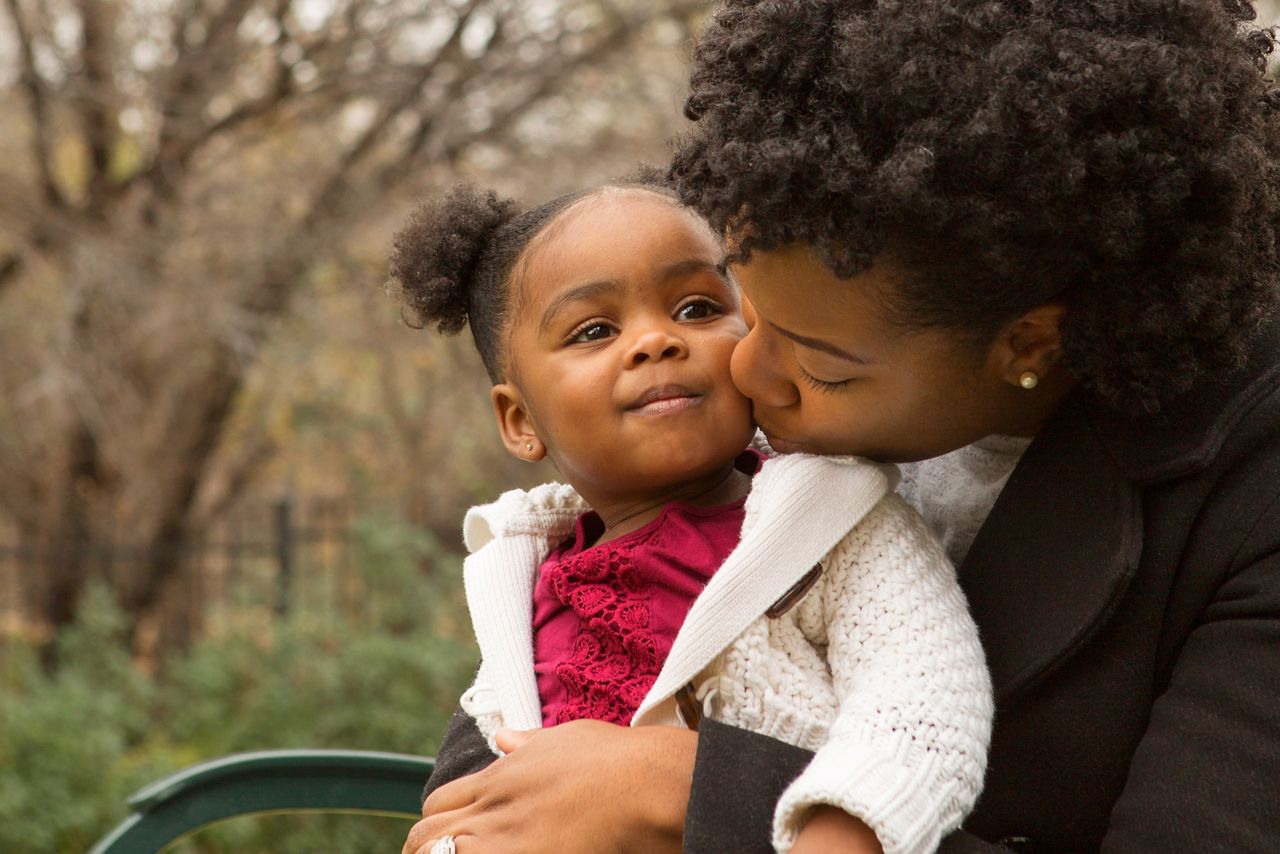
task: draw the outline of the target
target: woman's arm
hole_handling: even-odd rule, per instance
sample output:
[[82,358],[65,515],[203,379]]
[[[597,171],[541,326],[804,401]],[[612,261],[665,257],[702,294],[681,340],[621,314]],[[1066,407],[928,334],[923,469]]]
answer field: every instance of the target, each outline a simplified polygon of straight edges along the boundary
[[423,797],[424,801],[433,791],[450,782],[488,767],[497,757],[489,747],[471,716],[459,707],[452,717],[435,758],[435,767],[424,788]]
[[1280,852],[1280,501],[1278,497],[1260,516],[1236,553],[1231,575],[1222,583],[1181,646],[1168,686],[1154,704],[1147,729],[1133,757],[1126,785],[1114,808],[1103,846],[1104,850],[1217,850],[1237,852]]
[[[812,753],[774,739],[707,719],[700,727],[692,789],[686,816],[684,851],[700,854],[729,850],[746,854],[772,854],[771,827],[775,807],[784,790],[804,769],[813,757]],[[963,831],[956,831],[944,839],[939,849],[940,854],[1007,854],[1008,850]],[[737,785],[727,787],[723,781],[737,781]]]
[[775,808],[783,792],[813,759],[812,753],[781,741],[707,719],[700,724],[691,791],[684,823],[684,852],[736,851],[745,854],[772,854],[772,824]]

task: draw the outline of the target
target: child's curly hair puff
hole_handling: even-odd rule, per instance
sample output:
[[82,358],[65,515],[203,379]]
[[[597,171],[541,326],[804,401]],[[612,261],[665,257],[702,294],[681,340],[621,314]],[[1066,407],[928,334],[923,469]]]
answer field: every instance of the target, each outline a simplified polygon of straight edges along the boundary
[[614,190],[641,190],[667,198],[673,204],[679,204],[665,174],[643,165],[626,176],[597,187],[570,192],[523,211],[515,201],[467,183],[455,185],[444,197],[422,202],[395,235],[388,261],[390,280],[389,287],[401,301],[406,322],[419,329],[433,323],[438,331],[451,336],[468,324],[491,381],[497,383],[509,378],[505,340],[514,293],[519,290],[520,267],[533,240],[576,202]]
[[1064,361],[1073,374],[1110,404],[1125,409],[1156,409],[1204,373],[1240,364],[1249,337],[1277,298],[1276,216],[1280,215],[1280,100],[1263,72],[1275,40],[1271,32],[1244,25],[1255,13],[1247,0],[732,0],[709,23],[697,47],[686,113],[698,123],[676,156],[672,171],[683,200],[739,239],[738,256],[807,241],[837,275],[851,278],[887,249],[914,271],[889,313],[909,324],[954,326],[984,337],[1037,303],[1056,298],[1065,302]]
[[[503,372],[500,341],[507,303],[505,281],[514,258],[504,258],[496,265],[485,255],[494,255],[494,243],[512,242],[498,240],[520,213],[515,202],[488,190],[481,190],[467,183],[454,186],[443,199],[421,203],[394,237],[389,262],[391,280],[405,309],[407,323],[420,328],[433,323],[440,333],[455,334],[470,322],[477,348],[491,377],[496,383]],[[528,235],[515,246],[515,254],[522,250]]]

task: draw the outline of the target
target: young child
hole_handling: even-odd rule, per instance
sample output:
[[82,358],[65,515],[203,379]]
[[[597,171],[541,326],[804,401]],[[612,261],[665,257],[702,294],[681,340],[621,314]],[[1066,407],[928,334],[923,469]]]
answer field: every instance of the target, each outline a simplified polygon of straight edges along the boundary
[[[982,650],[949,562],[918,516],[893,492],[897,471],[855,457],[781,456],[747,447],[755,433],[749,403],[730,382],[730,355],[746,329],[735,286],[726,276],[724,247],[707,225],[656,182],[638,180],[571,194],[528,210],[465,186],[417,212],[396,237],[390,265],[410,312],[450,334],[468,323],[492,381],[491,397],[501,439],[513,456],[533,462],[548,456],[567,482],[511,492],[466,514],[464,584],[483,664],[461,703],[497,753],[492,737],[500,726],[526,730],[576,719],[695,727],[704,715],[816,751],[815,759],[780,800],[775,817],[774,847],[788,851],[817,807],[835,807],[869,828],[885,851],[928,851],[969,812],[981,788],[993,706]],[[880,850],[851,838],[847,850]]]

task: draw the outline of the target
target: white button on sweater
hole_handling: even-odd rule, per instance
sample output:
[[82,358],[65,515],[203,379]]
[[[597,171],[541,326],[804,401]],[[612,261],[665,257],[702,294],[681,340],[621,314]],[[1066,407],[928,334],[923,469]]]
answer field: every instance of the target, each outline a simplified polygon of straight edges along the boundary
[[[897,471],[856,458],[791,455],[769,458],[752,480],[740,542],[693,604],[655,683],[631,723],[682,726],[673,695],[693,681],[713,718],[816,751],[810,766],[787,788],[775,811],[774,846],[788,851],[810,807],[829,803],[861,819],[875,831],[886,852],[928,852],[969,813],[981,789],[993,711],[990,682],[978,636],[948,559],[917,513],[892,491]],[[470,552],[464,571],[468,602],[482,656],[480,672],[462,702],[490,742],[499,725],[529,730],[541,726],[541,708],[533,669],[532,596],[537,568],[551,548],[568,536],[585,505],[568,486],[549,484],[527,491],[513,491],[467,514],[463,534]],[[825,571],[799,604],[775,620],[763,613],[820,561]]]

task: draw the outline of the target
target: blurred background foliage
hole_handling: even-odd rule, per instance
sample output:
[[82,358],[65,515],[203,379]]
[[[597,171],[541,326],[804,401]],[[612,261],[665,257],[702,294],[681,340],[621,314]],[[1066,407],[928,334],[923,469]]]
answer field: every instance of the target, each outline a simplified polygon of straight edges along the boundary
[[[419,531],[383,519],[360,522],[353,545],[365,580],[366,612],[381,615],[377,622],[354,616],[323,618],[303,609],[261,623],[256,630],[204,634],[184,653],[167,657],[159,674],[144,673],[130,659],[126,618],[109,589],[95,581],[85,592],[76,621],[59,633],[60,665],[52,672],[42,667],[32,647],[11,646],[0,674],[0,817],[0,850],[11,852],[82,852],[121,818],[125,798],[147,782],[202,759],[239,751],[265,748],[335,746],[426,754],[441,738],[448,715],[477,664],[464,621],[458,620],[460,562]],[[244,818],[207,829],[174,849],[187,852],[397,851],[409,826],[406,821],[351,816]],[[428,560],[437,570],[424,579],[419,566]]]
[[[0,0],[0,852],[81,852],[125,814],[124,796],[162,773],[231,751],[304,745],[430,753],[476,662],[459,586],[463,510],[506,489],[555,477],[549,469],[521,466],[503,452],[490,421],[486,378],[468,342],[408,329],[384,291],[385,257],[392,233],[418,200],[468,178],[530,202],[667,159],[686,85],[684,55],[710,0]],[[184,852],[397,851],[408,824],[380,819],[292,817],[234,821],[184,842]],[[1274,21],[1276,3],[1262,0],[1258,11]]]
[[[408,329],[384,289],[389,238],[417,201],[465,178],[531,202],[667,159],[686,83],[683,57],[706,0],[0,0],[0,625],[0,851],[81,852],[125,814],[124,796],[157,776],[230,751],[296,746],[364,748],[430,754],[477,661],[460,592],[460,518],[468,505],[555,475],[511,460],[495,438],[483,371],[468,342]],[[233,821],[188,841],[185,851],[397,851],[408,824],[374,819],[302,818]],[[293,507],[328,506],[322,534],[306,512],[282,529],[275,514],[286,497]]]

